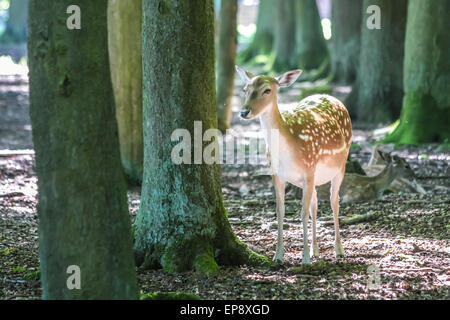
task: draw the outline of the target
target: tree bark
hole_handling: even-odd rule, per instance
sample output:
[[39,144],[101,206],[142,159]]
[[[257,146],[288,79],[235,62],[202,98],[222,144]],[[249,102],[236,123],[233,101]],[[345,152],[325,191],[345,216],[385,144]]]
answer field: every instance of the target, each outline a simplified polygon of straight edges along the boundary
[[450,128],[449,124],[450,112],[450,97],[447,92],[450,87],[450,64],[449,60],[450,54],[450,39],[448,35],[450,28],[450,22],[447,17],[450,10],[450,2],[445,0],[437,0],[432,2],[423,0],[410,0],[408,8],[408,18],[406,34],[404,72],[405,94],[400,122],[394,132],[386,137],[385,141],[400,144],[413,144],[448,141],[450,140]]
[[259,55],[269,55],[272,50],[274,34],[274,22],[276,6],[276,1],[270,0],[260,0],[258,10],[258,14],[256,26],[257,28],[253,39],[248,47],[239,54],[238,59],[240,64],[244,63],[248,63],[250,60]]
[[[125,181],[121,170],[115,111],[109,66],[107,38],[107,0],[30,0],[29,44],[30,86],[30,112],[36,156],[36,169],[39,191],[39,252],[43,299],[134,299],[138,297],[135,268],[133,257]],[[65,19],[66,9],[74,3],[81,8],[82,20],[81,30],[68,30]],[[66,284],[70,275],[66,272],[70,265],[79,266],[81,273],[81,289],[69,290]]]
[[218,127],[223,133],[230,127],[232,112],[232,100],[234,88],[235,63],[237,44],[237,15],[238,5],[237,0],[227,0],[222,2],[219,18],[219,32],[217,58],[217,95],[218,117]]
[[332,3],[332,24],[331,55],[331,70],[333,74],[333,81],[337,83],[346,84],[351,84],[355,81],[357,70],[359,63],[360,45],[361,25],[363,13],[362,10],[362,0],[334,0]]
[[297,68],[304,70],[309,70],[316,69],[324,63],[329,57],[328,49],[324,38],[318,8],[315,0],[296,0],[296,10],[295,23],[296,27],[295,36],[296,42]]
[[[396,120],[400,113],[403,94],[403,65],[398,61],[403,61],[406,21],[407,0],[392,1],[388,0],[364,0],[363,7],[363,22],[361,26],[361,48],[357,79],[352,92],[346,102],[352,114],[357,116],[358,120],[374,123],[387,123]],[[366,19],[370,16],[365,12],[370,5],[378,5],[381,10],[381,29],[368,29]]]
[[296,0],[285,0],[277,2],[275,10],[275,26],[273,50],[269,69],[278,72],[282,72],[298,68],[298,63],[295,52],[296,52],[296,32],[295,24]]
[[190,132],[193,144],[185,142],[194,158],[194,150],[201,151],[205,143],[201,142],[203,134],[194,133],[194,121],[200,121],[203,129],[217,128],[217,112],[215,91],[214,16],[212,0],[182,0],[167,2],[143,1],[143,80],[144,104],[143,112],[144,122],[144,174],[141,204],[136,220],[135,241],[135,252],[137,264],[143,268],[162,266],[167,272],[177,272],[191,269],[208,274],[217,272],[218,264],[243,264],[256,265],[267,263],[268,259],[253,252],[233,234],[223,205],[221,191],[221,169],[219,164],[175,164],[171,158],[172,149],[178,142],[172,142],[171,137],[175,129],[184,128]]
[[108,15],[109,55],[110,55],[111,73],[116,106],[116,116],[118,124],[120,148],[122,164],[130,184],[138,184],[142,183],[143,165],[143,142],[142,119],[142,86],[141,23],[142,5],[140,0],[109,0]]

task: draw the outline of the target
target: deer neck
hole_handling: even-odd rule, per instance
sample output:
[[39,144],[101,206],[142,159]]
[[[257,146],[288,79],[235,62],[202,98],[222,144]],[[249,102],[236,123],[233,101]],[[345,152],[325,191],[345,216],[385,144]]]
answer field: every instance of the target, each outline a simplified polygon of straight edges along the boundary
[[396,177],[395,171],[392,165],[390,165],[392,164],[388,165],[375,177],[375,181],[376,189],[381,191],[382,190],[386,188],[395,180],[397,176]]
[[282,122],[283,120],[280,112],[278,106],[277,99],[274,99],[268,107],[267,105],[265,112],[260,115],[260,120],[261,126],[263,130],[277,129],[280,130],[282,126]]
[[283,145],[285,145],[285,140],[283,137],[283,119],[279,110],[278,105],[276,97],[260,116],[260,120],[261,126],[265,139],[267,145],[271,151],[276,152],[276,150],[271,150],[274,148],[279,148]]

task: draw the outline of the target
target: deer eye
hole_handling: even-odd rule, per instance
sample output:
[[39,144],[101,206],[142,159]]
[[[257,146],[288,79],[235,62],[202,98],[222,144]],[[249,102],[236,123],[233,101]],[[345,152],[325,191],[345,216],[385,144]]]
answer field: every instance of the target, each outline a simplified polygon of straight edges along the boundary
[[263,93],[263,95],[269,94],[271,91],[271,89],[266,89]]

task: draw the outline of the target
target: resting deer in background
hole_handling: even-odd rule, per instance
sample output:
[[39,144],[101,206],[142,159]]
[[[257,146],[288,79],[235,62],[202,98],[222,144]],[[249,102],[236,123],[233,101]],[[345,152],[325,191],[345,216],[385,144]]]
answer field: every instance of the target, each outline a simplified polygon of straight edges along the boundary
[[[278,234],[276,252],[274,261],[282,262],[284,254],[283,235],[283,222],[285,211],[285,181],[303,189],[302,210],[303,234],[303,245],[302,264],[310,264],[310,253],[308,241],[308,218],[311,213],[312,221],[313,253],[315,257],[319,257],[319,251],[316,238],[317,198],[315,186],[325,184],[331,180],[330,201],[334,217],[335,235],[335,251],[336,257],[343,257],[344,253],[340,238],[339,225],[339,191],[345,172],[345,166],[352,138],[352,129],[349,115],[343,103],[333,97],[326,95],[314,95],[306,98],[294,105],[288,105],[281,113],[278,105],[277,96],[279,89],[288,87],[294,83],[301,74],[301,70],[290,71],[279,77],[275,78],[268,76],[256,76],[236,66],[237,72],[245,82],[245,101],[240,114],[241,118],[249,120],[259,116],[268,150],[268,157],[271,164],[273,181],[276,197],[276,209],[278,224]],[[278,133],[275,137],[273,131]]]
[[[375,200],[381,196],[383,191],[391,185],[393,181],[399,178],[403,178],[409,180],[413,180],[415,176],[413,171],[405,159],[402,158],[395,155],[393,157],[388,153],[377,150],[380,158],[385,162],[386,166],[381,172],[374,176],[367,176],[351,173],[346,173],[343,180],[339,193],[342,203],[348,203]],[[329,196],[329,190],[326,184],[322,186],[318,187],[317,191],[319,200],[326,200]]]

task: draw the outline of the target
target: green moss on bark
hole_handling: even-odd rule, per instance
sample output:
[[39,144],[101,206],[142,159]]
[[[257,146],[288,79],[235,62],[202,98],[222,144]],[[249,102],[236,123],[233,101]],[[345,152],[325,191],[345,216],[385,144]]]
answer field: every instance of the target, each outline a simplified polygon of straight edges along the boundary
[[399,145],[404,144],[418,144],[430,142],[439,142],[450,139],[450,133],[449,122],[450,114],[449,109],[440,110],[436,101],[430,94],[418,91],[413,91],[406,94],[404,101],[402,113],[399,124],[393,132],[384,139],[383,143],[394,143]]
[[417,0],[409,0],[406,34],[404,70],[404,78],[405,94],[400,122],[397,128],[383,141],[401,144],[417,144],[431,142],[441,142],[449,139],[450,100],[448,89],[450,85],[450,63],[448,58],[450,54],[450,37],[447,36],[450,29],[450,21],[446,13],[450,11],[450,2],[445,0],[438,0],[433,2]]

